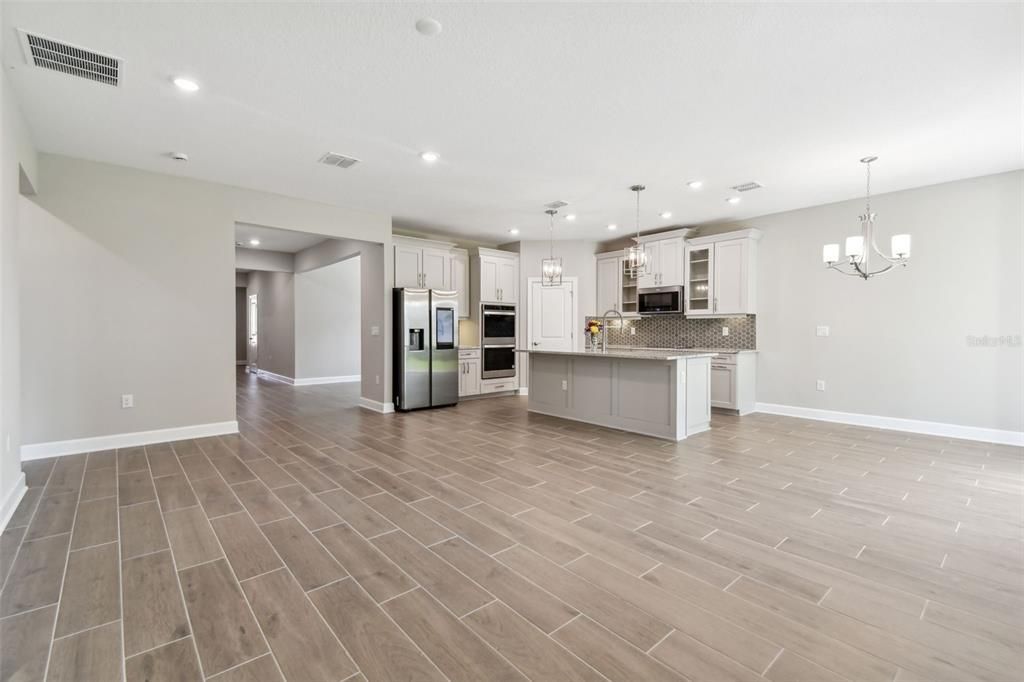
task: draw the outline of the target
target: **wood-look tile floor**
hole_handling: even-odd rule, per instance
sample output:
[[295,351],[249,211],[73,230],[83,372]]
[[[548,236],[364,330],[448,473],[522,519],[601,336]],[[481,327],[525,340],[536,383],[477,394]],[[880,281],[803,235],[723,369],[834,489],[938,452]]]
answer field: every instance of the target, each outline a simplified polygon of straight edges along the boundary
[[527,413],[523,398],[478,399],[448,409],[384,416],[356,408],[356,385],[298,388],[265,382],[242,373],[237,384],[240,434],[25,463],[29,489],[0,541],[0,680],[283,680],[655,680],[813,682],[1016,681],[1024,668],[1022,449],[761,415],[713,418],[714,429],[679,445]]

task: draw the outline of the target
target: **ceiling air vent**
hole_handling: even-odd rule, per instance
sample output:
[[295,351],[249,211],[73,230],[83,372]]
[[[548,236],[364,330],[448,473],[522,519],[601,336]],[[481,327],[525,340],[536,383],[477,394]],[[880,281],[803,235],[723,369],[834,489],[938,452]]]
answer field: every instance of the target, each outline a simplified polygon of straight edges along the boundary
[[121,59],[103,54],[18,29],[19,36],[27,63],[36,67],[44,68],[114,86],[119,86]]
[[560,200],[558,200],[545,204],[546,209],[547,208],[556,210],[568,205],[568,202]]
[[360,161],[354,158],[335,153],[328,152],[319,159],[319,162],[328,165],[346,169],[354,165]]
[[755,181],[751,181],[738,185],[732,187],[732,189],[738,192],[745,192],[764,187],[761,184]]

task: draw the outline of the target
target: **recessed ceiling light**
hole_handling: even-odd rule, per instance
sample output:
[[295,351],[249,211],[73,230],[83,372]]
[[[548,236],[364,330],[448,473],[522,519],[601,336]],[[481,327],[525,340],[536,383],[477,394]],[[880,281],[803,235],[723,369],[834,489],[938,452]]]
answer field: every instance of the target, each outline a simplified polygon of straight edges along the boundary
[[568,214],[565,216],[565,220],[570,221],[575,221],[577,217],[575,214]]
[[612,231],[616,230],[618,226],[615,224],[608,224],[607,227],[607,229]]
[[699,180],[688,181],[687,185],[690,189],[695,190],[699,189],[703,186],[703,182]]
[[672,213],[670,211],[666,211],[659,214],[661,218],[666,219],[667,219],[672,217]]
[[511,234],[515,235],[519,234],[519,229],[517,228],[511,228],[507,231]]
[[740,197],[734,196],[733,197],[729,197],[726,201],[730,204],[734,205],[740,203],[741,199]]
[[174,85],[179,89],[185,92],[194,92],[198,91],[200,87],[198,83],[190,79],[182,77],[175,77],[173,80]]
[[415,27],[420,34],[427,36],[433,36],[439,34],[443,28],[441,23],[435,19],[427,17],[417,20]]
[[438,161],[440,157],[438,153],[430,151],[425,151],[420,154],[420,158],[424,161],[428,163],[432,163]]
[[255,238],[253,238],[249,240],[249,244],[252,246],[259,246],[260,244],[260,240]]

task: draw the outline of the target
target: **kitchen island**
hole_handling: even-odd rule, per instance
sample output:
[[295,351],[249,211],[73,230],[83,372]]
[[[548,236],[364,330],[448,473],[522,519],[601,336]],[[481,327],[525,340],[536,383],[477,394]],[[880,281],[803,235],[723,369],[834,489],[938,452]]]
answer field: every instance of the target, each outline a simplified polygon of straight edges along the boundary
[[519,350],[529,354],[528,411],[570,419],[675,441],[681,440],[710,428],[710,361],[714,353],[701,351],[610,349],[606,351],[565,351]]

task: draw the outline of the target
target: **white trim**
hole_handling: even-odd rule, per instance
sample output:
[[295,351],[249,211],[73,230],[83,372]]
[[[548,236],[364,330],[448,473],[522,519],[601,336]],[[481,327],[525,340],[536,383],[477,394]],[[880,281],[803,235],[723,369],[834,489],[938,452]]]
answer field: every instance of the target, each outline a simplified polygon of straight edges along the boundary
[[240,361],[236,361],[236,366],[240,366],[247,365],[249,361],[245,360],[238,360]]
[[107,450],[172,441],[238,433],[238,421],[220,422],[138,432],[126,433],[67,440],[22,445],[20,449],[21,460],[25,461],[49,457]]
[[521,395],[528,395],[528,387],[522,387],[518,388],[518,394]]
[[1024,446],[1024,432],[958,425],[936,422],[880,416],[757,402],[755,408],[756,412],[883,429],[894,430],[945,437],[1018,446]]
[[8,493],[0,506],[0,534],[4,531],[27,490],[26,481],[26,474],[20,471],[20,476],[13,487]]
[[258,376],[272,380],[277,381],[291,385],[295,385],[295,379],[290,377],[273,373],[263,369],[257,369],[256,373]]
[[360,407],[384,414],[395,413],[394,404],[390,402],[385,403],[364,397],[360,397],[359,402]]
[[325,384],[341,383],[360,382],[362,376],[358,375],[344,375],[342,376],[334,376],[303,378],[297,378],[292,380],[293,385],[298,386],[316,385]]

